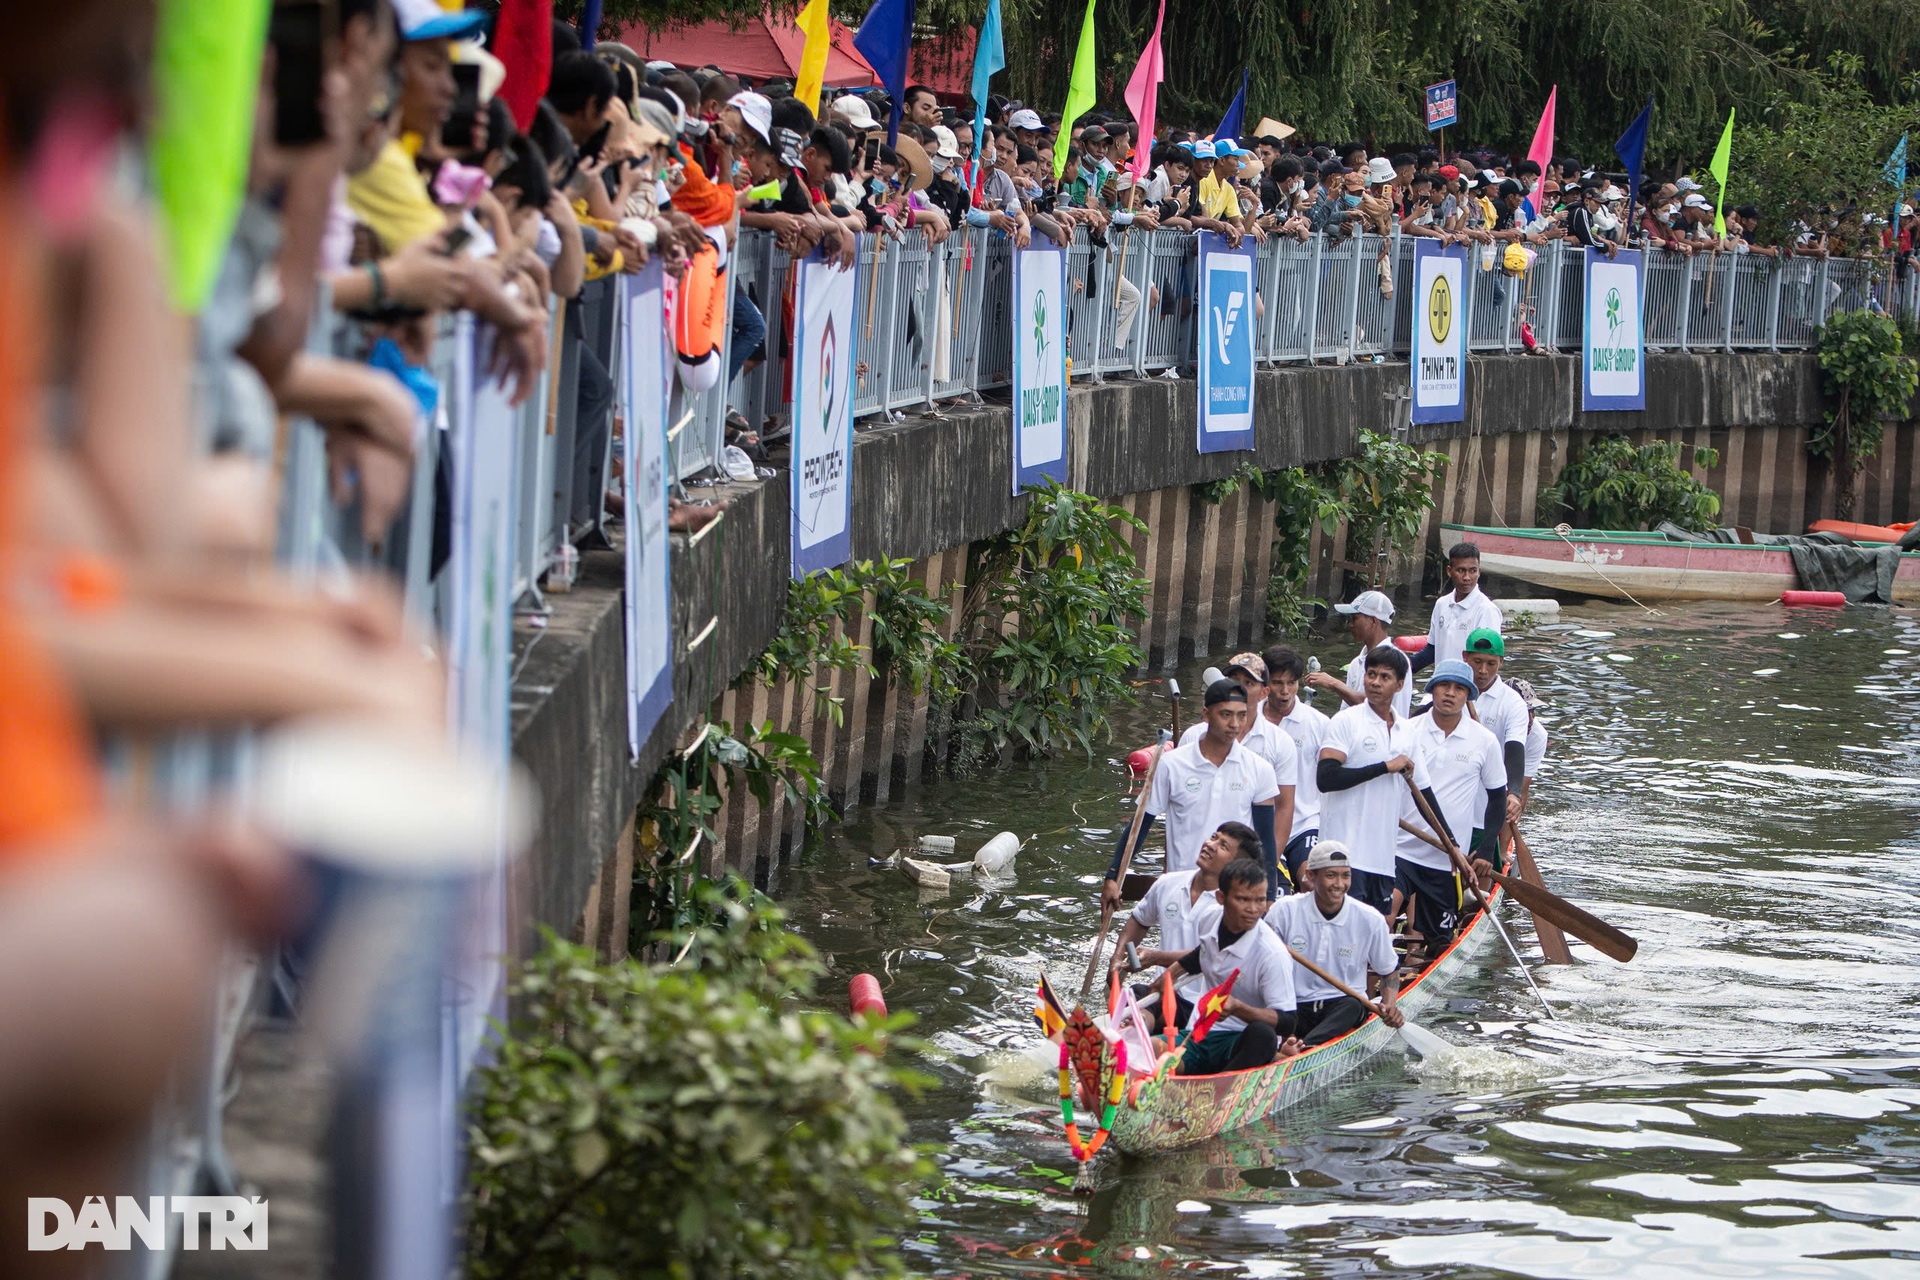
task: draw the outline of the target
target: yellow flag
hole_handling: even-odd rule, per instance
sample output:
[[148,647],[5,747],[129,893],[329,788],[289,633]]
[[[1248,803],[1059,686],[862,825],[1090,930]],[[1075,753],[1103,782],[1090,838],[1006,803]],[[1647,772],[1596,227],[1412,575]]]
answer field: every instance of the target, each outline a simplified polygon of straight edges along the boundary
[[830,40],[828,0],[810,0],[798,16],[797,25],[806,38],[796,82],[795,97],[817,115],[819,107]]

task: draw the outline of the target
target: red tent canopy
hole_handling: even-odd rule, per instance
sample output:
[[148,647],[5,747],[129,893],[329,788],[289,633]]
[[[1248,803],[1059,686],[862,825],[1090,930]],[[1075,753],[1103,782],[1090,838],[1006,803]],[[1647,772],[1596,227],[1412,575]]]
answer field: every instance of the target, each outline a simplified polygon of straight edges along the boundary
[[911,48],[910,83],[925,84],[945,101],[956,103],[970,93],[973,64],[978,37],[977,28],[965,26],[930,39],[915,40]]
[[[749,77],[756,82],[796,78],[806,39],[792,18],[765,12],[735,31],[724,20],[650,28],[638,23],[625,25],[617,38],[648,60],[669,60],[686,69],[714,64],[729,75]],[[827,87],[880,85],[880,80],[852,44],[852,32],[837,21],[830,21],[831,43],[823,81]]]

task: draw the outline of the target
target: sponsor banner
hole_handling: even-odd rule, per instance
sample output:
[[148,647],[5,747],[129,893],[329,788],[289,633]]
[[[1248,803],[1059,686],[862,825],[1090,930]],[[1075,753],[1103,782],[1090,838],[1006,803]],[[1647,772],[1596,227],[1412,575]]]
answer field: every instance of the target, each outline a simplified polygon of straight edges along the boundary
[[1411,422],[1418,423],[1458,422],[1464,419],[1467,314],[1465,286],[1469,250],[1464,246],[1442,247],[1435,241],[1423,238],[1415,241],[1415,287],[1412,312],[1413,345],[1411,355],[1412,399]]
[[1450,79],[1425,87],[1425,105],[1427,124],[1429,132],[1452,126],[1458,121],[1456,81]]
[[855,275],[818,250],[795,266],[794,335],[791,358],[793,423],[791,471],[792,498],[791,573],[796,578],[844,564],[850,557],[850,470],[853,441],[853,388],[855,376]]
[[1252,238],[1244,239],[1240,249],[1230,249],[1224,237],[1203,231],[1199,241],[1200,305],[1198,450],[1203,453],[1253,449],[1254,442],[1255,333],[1256,329],[1255,250]]
[[1035,246],[1013,253],[1013,322],[1015,359],[1013,373],[1013,495],[1050,478],[1066,483],[1066,406],[1067,400],[1065,254],[1058,246]]
[[1582,405],[1583,411],[1638,411],[1646,408],[1644,365],[1644,334],[1641,309],[1643,257],[1639,250],[1621,250],[1611,260],[1600,250],[1588,248],[1585,253],[1585,327],[1583,348]]
[[455,397],[450,439],[452,483],[449,668],[453,729],[464,746],[486,762],[504,765],[510,751],[509,693],[516,474],[519,456],[518,413],[503,386],[483,373],[495,333],[462,317],[457,332],[455,387],[469,391]]
[[622,276],[621,306],[625,440],[624,474],[626,543],[625,582],[629,755],[637,760],[641,747],[672,700],[672,632],[670,554],[667,526],[668,494],[665,435],[669,387],[662,267],[657,258],[638,274]]

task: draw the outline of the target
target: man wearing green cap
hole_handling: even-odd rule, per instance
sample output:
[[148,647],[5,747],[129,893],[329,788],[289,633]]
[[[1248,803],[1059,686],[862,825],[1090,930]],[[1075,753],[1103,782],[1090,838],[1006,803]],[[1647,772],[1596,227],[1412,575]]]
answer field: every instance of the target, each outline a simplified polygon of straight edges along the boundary
[[1472,669],[1477,692],[1473,705],[1473,712],[1478,721],[1491,732],[1499,743],[1506,773],[1509,819],[1517,818],[1525,773],[1525,759],[1528,728],[1528,713],[1524,701],[1501,676],[1506,647],[1501,633],[1491,628],[1479,628],[1470,633],[1464,647],[1464,659]]

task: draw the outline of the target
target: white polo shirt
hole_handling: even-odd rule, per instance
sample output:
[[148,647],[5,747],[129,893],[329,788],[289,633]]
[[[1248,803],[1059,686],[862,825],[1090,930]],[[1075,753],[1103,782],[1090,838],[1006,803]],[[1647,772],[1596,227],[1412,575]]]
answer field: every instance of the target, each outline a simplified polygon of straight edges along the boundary
[[[1239,740],[1241,745],[1263,758],[1274,771],[1276,783],[1280,786],[1296,786],[1299,769],[1298,754],[1293,741],[1279,725],[1269,720],[1256,708],[1246,735]],[[1179,745],[1185,746],[1197,741],[1207,729],[1203,719],[1188,727],[1181,736]]]
[[[1406,781],[1397,774],[1384,774],[1353,788],[1322,793],[1320,840],[1338,840],[1346,843],[1353,867],[1386,877],[1394,874],[1394,859],[1400,833],[1397,824],[1410,804]],[[1332,718],[1322,748],[1343,751],[1346,765],[1353,767],[1382,763],[1400,754],[1413,759],[1415,784],[1423,789],[1431,784],[1423,762],[1414,750],[1410,721],[1397,714],[1391,727],[1375,714],[1367,702],[1348,707]]]
[[[1369,651],[1363,649],[1360,654],[1346,666],[1344,680],[1349,689],[1364,695],[1365,660]],[[1413,682],[1411,671],[1411,662],[1409,658],[1409,674],[1394,699],[1393,705],[1396,716],[1404,718],[1411,714]],[[1390,639],[1378,647],[1394,647]]]
[[[1317,783],[1319,754],[1330,718],[1300,698],[1296,698],[1294,709],[1276,726],[1294,744],[1297,763],[1292,828],[1280,842],[1284,845],[1305,832],[1319,830],[1322,799]],[[1276,723],[1268,719],[1263,705],[1260,718],[1270,724]]]
[[[1530,724],[1526,740],[1524,775],[1528,780],[1536,777],[1546,755],[1550,740],[1549,735],[1543,724],[1536,716]],[[1296,792],[1296,807],[1298,803],[1298,792]]]
[[[1425,764],[1441,815],[1463,854],[1468,852],[1471,833],[1485,817],[1487,790],[1506,786],[1506,776],[1500,748],[1490,731],[1463,714],[1451,735],[1443,731],[1430,713],[1414,719],[1411,732],[1417,758]],[[1455,869],[1446,854],[1402,830],[1399,834],[1396,857],[1413,864],[1445,872]],[[1422,827],[1426,826],[1410,796],[1405,796],[1407,819]]]
[[1499,632],[1505,618],[1498,606],[1475,585],[1464,601],[1458,599],[1455,592],[1449,591],[1438,600],[1433,607],[1427,642],[1434,647],[1434,663],[1463,658],[1465,640],[1474,630],[1486,628]]
[[[1208,891],[1195,901],[1190,890],[1198,869],[1160,875],[1134,910],[1132,919],[1145,926],[1159,929],[1160,949],[1186,954],[1200,945],[1202,933],[1214,929],[1222,909],[1214,893]],[[1191,1000],[1206,990],[1198,975],[1176,981],[1176,990]]]
[[1146,800],[1147,813],[1165,818],[1167,833],[1167,871],[1183,871],[1195,868],[1200,847],[1225,821],[1237,821],[1251,825],[1253,804],[1275,799],[1279,791],[1271,766],[1258,754],[1236,741],[1218,768],[1206,760],[1197,741],[1165,752]]
[[[1288,1011],[1297,1006],[1292,972],[1296,967],[1275,933],[1260,921],[1226,948],[1220,945],[1219,936],[1223,915],[1212,915],[1199,943],[1202,993],[1219,985],[1237,968],[1240,973],[1230,994],[1250,1006]],[[1245,1020],[1224,1016],[1213,1026],[1215,1031],[1244,1029]]]
[[1503,749],[1507,743],[1525,744],[1528,731],[1528,712],[1524,701],[1504,679],[1497,677],[1490,688],[1480,691],[1471,704],[1473,718],[1492,732]]
[[[1345,899],[1339,912],[1330,919],[1323,914],[1310,891],[1281,897],[1270,908],[1264,920],[1283,944],[1358,991],[1365,992],[1368,971],[1384,976],[1396,971],[1399,963],[1385,919],[1376,909],[1350,896]],[[1297,1002],[1337,999],[1344,994],[1296,962],[1292,974]]]

